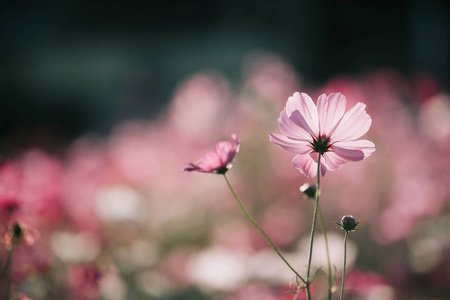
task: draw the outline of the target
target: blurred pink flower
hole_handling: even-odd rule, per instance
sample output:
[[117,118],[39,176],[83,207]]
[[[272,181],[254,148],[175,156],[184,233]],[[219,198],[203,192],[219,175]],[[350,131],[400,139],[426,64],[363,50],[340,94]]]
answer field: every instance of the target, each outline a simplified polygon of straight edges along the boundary
[[9,226],[3,237],[0,237],[0,242],[4,244],[6,249],[10,250],[23,240],[28,246],[33,245],[36,240],[39,239],[39,233],[36,229],[29,226],[21,222],[15,222]]
[[369,295],[373,289],[379,286],[386,286],[386,280],[379,274],[370,272],[366,272],[359,270],[353,270],[347,274],[346,279],[346,296],[351,297],[349,296],[362,295]]
[[0,196],[0,219],[3,225],[7,223],[15,217],[20,209],[21,204],[20,204],[18,199],[17,198],[13,198],[5,197]]
[[371,155],[375,150],[375,145],[367,140],[356,140],[366,133],[371,126],[372,120],[365,110],[365,104],[358,103],[344,114],[346,105],[346,97],[339,93],[334,93],[329,95],[323,94],[318,98],[317,107],[307,94],[295,92],[288,100],[278,120],[281,134],[270,133],[270,141],[287,150],[298,154],[292,160],[293,165],[303,174],[308,177],[315,177],[317,173],[317,164],[319,155],[322,155],[320,170],[323,177],[327,169],[331,171],[339,169],[346,161],[360,161]]
[[183,169],[188,172],[195,171],[199,172],[212,173],[223,174],[232,166],[230,165],[239,149],[239,140],[236,135],[232,134],[232,143],[226,141],[222,141],[217,144],[214,151],[206,154],[202,157],[197,165],[190,163],[190,167]]
[[78,266],[72,266],[69,270],[69,279],[71,287],[72,296],[76,299],[97,299],[99,292],[99,282],[102,276],[102,274],[98,268],[94,265],[82,265]]
[[288,64],[280,57],[274,54],[254,54],[248,57],[244,65],[243,73],[246,84],[255,91],[257,95],[265,100],[277,105],[290,96],[292,90],[297,90],[300,84],[301,80],[293,67]]

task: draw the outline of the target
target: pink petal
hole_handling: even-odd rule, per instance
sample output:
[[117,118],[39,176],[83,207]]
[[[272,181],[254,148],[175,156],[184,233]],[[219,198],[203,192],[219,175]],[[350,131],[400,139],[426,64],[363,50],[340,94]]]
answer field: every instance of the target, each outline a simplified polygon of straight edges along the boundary
[[203,157],[202,157],[196,167],[203,172],[211,172],[215,170],[221,168],[222,164],[220,156],[217,155],[216,151],[205,154]]
[[371,141],[365,140],[358,140],[356,141],[347,141],[335,142],[332,147],[334,152],[344,158],[350,161],[359,161],[368,157],[375,151],[375,145]]
[[285,135],[289,137],[301,140],[307,141],[311,141],[311,136],[309,127],[306,122],[303,125],[299,119],[303,119],[300,117],[293,117],[300,114],[297,110],[293,116],[292,114],[290,119],[287,115],[285,108],[280,114],[280,118],[278,119],[280,131]]
[[269,140],[274,143],[284,148],[285,150],[300,154],[304,154],[309,152],[312,150],[308,142],[295,140],[280,134],[270,133],[269,136]]
[[187,167],[183,170],[186,172],[199,171],[200,171],[198,167],[195,165],[191,163],[188,163],[189,167]]
[[360,137],[367,132],[371,125],[372,121],[370,117],[365,110],[366,105],[362,103],[357,103],[357,104],[348,111],[347,111],[338,125],[332,135],[332,141],[339,141],[354,140]]
[[232,141],[232,143],[235,148],[236,148],[236,152],[240,151],[239,150],[240,141],[238,137],[234,134],[231,135]]
[[315,177],[317,173],[317,162],[316,162],[307,154],[303,154],[305,155],[297,155],[292,159],[292,163],[294,166],[296,168],[304,175],[311,178]]
[[310,125],[306,120],[302,114],[301,115],[300,111],[296,110],[297,111],[293,111],[289,119],[299,127],[305,130],[306,131],[309,138],[305,138],[308,139],[310,141],[312,141],[312,137],[314,137],[318,136],[318,131],[310,127]]
[[219,171],[223,168],[227,168],[228,166],[233,160],[236,154],[239,150],[239,140],[236,135],[232,134],[232,143],[225,141],[220,142],[216,144],[214,151],[206,154],[202,157],[197,165],[192,164],[188,167],[183,170],[189,172],[195,171],[202,172],[212,172]]
[[341,168],[342,165],[348,161],[348,160],[333,152],[325,152],[321,160],[328,170],[333,171],[338,169]]
[[286,113],[289,118],[297,110],[301,116],[294,117],[300,121],[303,120],[306,124],[305,129],[310,128],[311,134],[315,136],[319,133],[319,130],[318,123],[319,125],[317,108],[312,100],[308,95],[304,93],[300,93],[296,92],[293,96],[289,97],[289,98],[286,104]]
[[[292,164],[304,175],[311,178],[315,177],[317,174],[317,163],[318,153],[311,153],[309,154],[303,154],[305,155],[300,154],[295,156],[292,160]],[[324,176],[327,170],[325,166],[321,164],[321,170],[322,176]]]
[[233,158],[235,154],[235,150],[233,146],[230,142],[224,141],[222,141],[217,144],[215,148],[214,153],[217,157],[220,163],[220,165],[225,166],[231,161],[230,158],[231,156],[231,160]]
[[319,119],[320,133],[329,136],[332,134],[332,131],[343,116],[345,111],[346,103],[346,97],[339,93],[332,93],[327,98],[326,94],[322,94],[319,98],[317,104]]

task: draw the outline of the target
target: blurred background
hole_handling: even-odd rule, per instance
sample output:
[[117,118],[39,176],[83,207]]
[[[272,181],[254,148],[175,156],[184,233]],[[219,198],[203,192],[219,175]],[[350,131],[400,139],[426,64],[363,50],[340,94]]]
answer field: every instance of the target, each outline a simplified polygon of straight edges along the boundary
[[[237,191],[254,216],[301,273],[305,267],[313,203],[303,198],[298,188],[307,180],[289,164],[293,155],[268,142],[268,132],[278,132],[277,119],[288,97],[296,91],[308,92],[314,100],[322,93],[341,92],[347,97],[348,107],[363,101],[374,122],[366,138],[376,143],[377,151],[366,161],[348,164],[324,177],[321,201],[327,224],[338,286],[342,264],[342,233],[334,226],[340,215],[353,214],[364,229],[350,235],[348,286],[348,299],[448,299],[450,295],[450,216],[449,212],[450,122],[450,4],[446,1],[282,1],[122,1],[102,2],[70,1],[3,1],[0,10],[0,210],[3,247],[0,252],[0,266],[5,266],[9,249],[7,237],[13,224],[20,224],[26,238],[15,247],[10,279],[13,299],[107,299],[293,299],[287,292],[293,276],[237,208],[221,175],[181,173],[187,162],[195,162],[221,140],[230,140],[231,132],[241,137],[241,150],[229,175]],[[315,247],[315,267],[325,267],[320,234]],[[325,297],[326,282],[322,275],[315,283],[316,298]],[[7,280],[0,281],[0,293],[6,293]]]

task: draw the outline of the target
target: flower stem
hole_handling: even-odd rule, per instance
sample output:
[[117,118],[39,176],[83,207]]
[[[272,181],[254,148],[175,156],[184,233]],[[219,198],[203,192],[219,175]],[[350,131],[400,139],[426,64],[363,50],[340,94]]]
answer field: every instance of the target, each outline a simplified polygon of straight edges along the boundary
[[0,274],[0,282],[2,278],[3,280],[3,276],[5,276],[9,269],[9,268],[11,261],[12,256],[14,249],[14,245],[12,249],[8,251],[8,254],[6,262],[4,267],[1,273]]
[[331,271],[331,266],[329,248],[328,240],[327,236],[327,232],[323,215],[321,211],[320,206],[318,206],[318,211],[319,219],[324,237],[325,241],[327,258],[328,270],[328,299],[331,300],[332,298],[332,291],[333,283]]
[[12,247],[8,252],[7,260],[3,269],[0,274],[0,284],[4,276],[7,276],[5,283],[6,286],[5,295],[0,295],[1,296],[5,297],[5,299],[9,299],[10,290],[11,280],[10,276],[12,257],[15,248],[13,244]]
[[344,298],[344,287],[345,281],[346,267],[347,249],[347,242],[348,232],[346,229],[345,233],[344,242],[344,258],[343,273],[342,280],[341,293],[340,300],[343,300]]
[[320,176],[321,154],[318,155],[317,174],[317,184],[315,196],[315,203],[314,210],[313,219],[310,238],[309,257],[308,261],[306,289],[307,295],[307,300],[311,300],[310,287],[311,282],[310,279],[310,275],[312,256],[313,246],[314,236],[316,224],[318,207],[319,206],[320,184]]
[[306,282],[303,278],[288,262],[284,257],[278,248],[267,235],[251,216],[246,209],[242,203],[239,199],[231,185],[226,175],[227,174],[223,174],[229,188],[234,197],[241,209],[249,220],[259,231],[264,237],[267,241],[272,247],[278,255],[285,263],[303,283],[307,283]]

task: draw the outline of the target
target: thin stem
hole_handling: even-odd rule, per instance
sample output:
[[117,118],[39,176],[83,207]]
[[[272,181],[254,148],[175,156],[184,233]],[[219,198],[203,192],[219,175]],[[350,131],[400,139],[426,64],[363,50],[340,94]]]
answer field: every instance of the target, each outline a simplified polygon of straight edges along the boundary
[[331,300],[332,298],[332,291],[333,283],[331,271],[331,266],[329,248],[328,240],[327,236],[327,232],[323,215],[321,211],[320,206],[318,206],[318,211],[319,219],[324,237],[326,246],[327,261],[328,267],[328,299]]
[[242,203],[239,199],[231,185],[226,175],[227,174],[223,174],[229,188],[235,199],[243,212],[250,221],[259,231],[276,252],[278,255],[285,263],[303,283],[307,283],[306,282],[299,274],[288,262],[284,257],[278,248],[267,235],[251,216],[246,209]]
[[347,249],[347,242],[348,232],[346,229],[345,233],[344,242],[344,259],[343,272],[342,283],[341,290],[341,294],[340,299],[343,300],[344,298],[344,287],[345,281],[346,267]]
[[310,240],[309,255],[307,273],[307,281],[306,285],[307,297],[308,300],[311,300],[310,287],[311,282],[310,279],[310,273],[312,257],[313,246],[314,236],[316,224],[318,207],[319,206],[320,184],[320,176],[321,154],[318,155],[317,174],[317,184],[315,196],[315,204],[313,218],[312,226],[311,231]]
[[10,290],[11,280],[9,272],[10,274],[10,268],[12,260],[12,256],[15,249],[15,247],[13,243],[11,250],[9,250],[6,263],[1,273],[0,274],[0,283],[4,276],[7,275],[6,282],[6,291],[4,297],[7,299],[9,299]]
[[12,246],[12,249],[8,251],[8,253],[7,260],[3,269],[1,273],[0,274],[0,281],[1,281],[9,269],[11,262],[12,255],[14,251],[14,246]]

